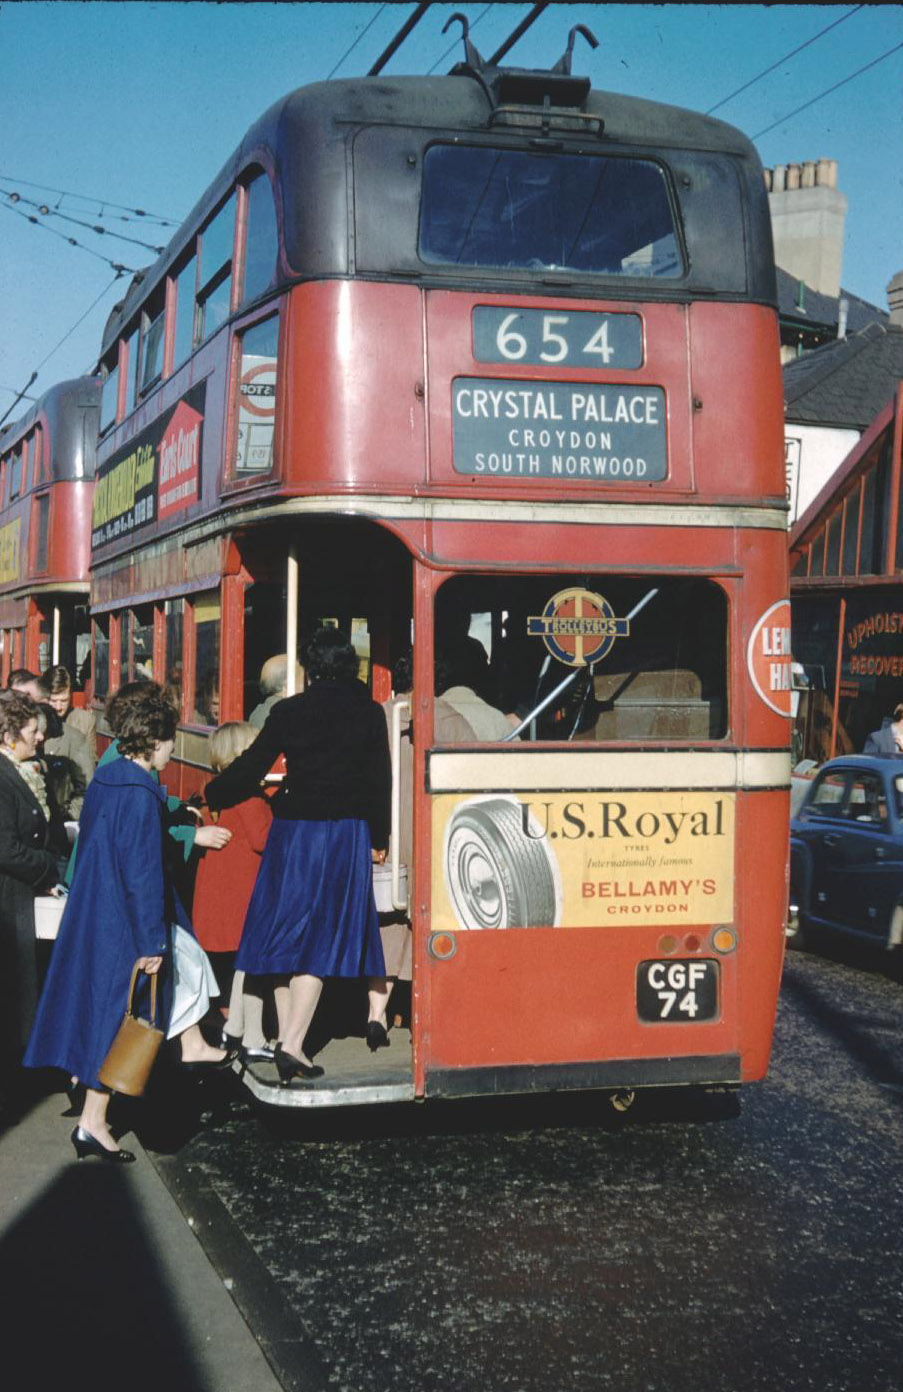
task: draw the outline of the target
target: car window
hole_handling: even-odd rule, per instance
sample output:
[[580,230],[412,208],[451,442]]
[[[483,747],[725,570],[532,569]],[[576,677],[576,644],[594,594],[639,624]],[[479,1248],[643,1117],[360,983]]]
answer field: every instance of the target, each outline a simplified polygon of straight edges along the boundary
[[847,778],[843,771],[829,771],[822,774],[816,782],[805,812],[815,816],[827,816],[836,817],[842,815],[842,807]]
[[903,817],[903,775],[896,775],[893,781],[893,790],[895,810],[898,817]]
[[870,774],[856,774],[851,778],[849,797],[845,814],[856,821],[883,828],[887,821],[887,806],[882,782],[877,776]]

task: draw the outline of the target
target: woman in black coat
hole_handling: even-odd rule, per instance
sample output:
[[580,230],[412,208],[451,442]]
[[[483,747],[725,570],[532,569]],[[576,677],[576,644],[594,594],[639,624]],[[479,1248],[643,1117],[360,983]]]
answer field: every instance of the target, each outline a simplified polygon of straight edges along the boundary
[[231,806],[251,796],[280,754],[285,756],[287,777],[272,802],[273,819],[249,905],[235,965],[248,975],[289,976],[289,1012],[274,1059],[282,1082],[318,1077],[323,1071],[303,1053],[304,1040],[318,1001],[324,977],[369,977],[370,1013],[366,1039],[372,1049],[387,1042],[385,1015],[388,990],[372,885],[372,863],[385,861],[389,832],[391,773],[385,717],[357,677],[358,658],[351,644],[334,628],[316,632],[305,656],[309,690],[279,702],[272,709],[256,741],[206,788],[206,803],[214,809]]
[[65,846],[54,842],[56,819],[48,802],[46,787],[34,764],[38,741],[38,707],[29,697],[11,690],[0,694],[0,1081],[9,1082],[26,1043],[40,992],[34,909],[35,895],[46,893],[58,883],[58,857],[65,853]]

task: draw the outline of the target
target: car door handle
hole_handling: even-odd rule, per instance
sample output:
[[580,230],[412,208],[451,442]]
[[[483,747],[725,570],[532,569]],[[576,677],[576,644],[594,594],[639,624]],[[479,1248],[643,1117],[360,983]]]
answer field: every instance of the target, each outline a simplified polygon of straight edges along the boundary
[[874,848],[874,858],[882,861],[885,857],[885,850],[883,846],[878,846]]
[[823,844],[830,846],[835,846],[839,841],[841,837],[837,834],[825,834],[823,837]]

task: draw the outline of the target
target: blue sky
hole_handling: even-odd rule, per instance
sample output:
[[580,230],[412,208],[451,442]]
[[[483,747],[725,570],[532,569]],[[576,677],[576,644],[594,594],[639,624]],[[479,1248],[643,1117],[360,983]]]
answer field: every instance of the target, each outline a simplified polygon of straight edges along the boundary
[[[255,118],[286,91],[330,75],[364,75],[414,7],[408,4],[41,3],[0,3],[0,42],[6,78],[0,89],[0,416],[39,366],[33,395],[94,365],[107,312],[126,288],[106,263],[23,219],[27,197],[94,224],[101,211],[108,227],[156,244],[171,234],[140,220],[112,223],[110,203],[181,219],[193,205]],[[571,5],[551,5],[504,61],[521,66],[550,66],[565,48],[570,27],[584,22],[601,42],[593,52],[578,38],[573,69],[591,76],[593,86],[707,111],[776,63],[776,67],[714,113],[754,137],[765,166],[828,157],[838,161],[838,185],[848,198],[842,284],[854,293],[886,308],[885,284],[903,265],[903,49],[813,103],[813,99],[903,42],[903,7],[896,5]],[[461,53],[457,24],[444,38],[440,30],[456,8],[469,15],[473,42],[488,57],[530,9],[529,4],[435,4],[384,70],[389,74],[446,72]],[[134,269],[154,260],[154,252],[53,219],[47,223],[102,255]],[[786,56],[831,25],[835,26],[794,57]],[[49,188],[91,198],[63,198]],[[22,196],[13,212],[7,194]]]

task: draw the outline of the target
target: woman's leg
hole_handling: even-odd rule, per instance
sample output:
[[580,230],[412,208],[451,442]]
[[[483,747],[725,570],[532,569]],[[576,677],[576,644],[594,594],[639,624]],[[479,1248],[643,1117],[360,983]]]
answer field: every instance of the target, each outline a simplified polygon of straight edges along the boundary
[[114,1151],[120,1149],[109,1129],[107,1121],[107,1111],[110,1099],[110,1093],[87,1088],[81,1115],[77,1125],[107,1149]]
[[368,981],[368,996],[369,1006],[368,1023],[376,1021],[387,1029],[387,1005],[395,982],[384,977],[370,977]]
[[182,1062],[199,1063],[215,1063],[224,1060],[228,1051],[222,1048],[218,1048],[208,1043],[201,1032],[199,1025],[193,1024],[180,1033],[181,1056]]
[[223,1033],[236,1042],[241,1041],[248,1027],[249,1022],[246,1016],[244,1007],[245,999],[245,973],[237,970],[233,976],[228,1011],[228,1019]]
[[317,1006],[323,985],[322,978],[307,974],[300,974],[290,978],[288,990],[289,996],[288,1015],[281,1043],[284,1052],[309,1065],[310,1061],[303,1052],[303,1044]]
[[281,1040],[284,1036],[288,1023],[290,999],[289,977],[278,977],[273,979],[273,991],[275,1008],[277,1020],[277,1035]]

